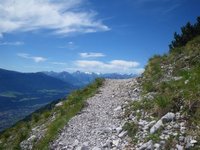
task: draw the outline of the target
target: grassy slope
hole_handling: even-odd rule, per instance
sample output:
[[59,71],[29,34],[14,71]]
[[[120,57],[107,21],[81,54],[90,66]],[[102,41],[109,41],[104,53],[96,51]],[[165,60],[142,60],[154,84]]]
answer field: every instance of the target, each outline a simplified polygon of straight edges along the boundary
[[28,137],[31,130],[33,128],[46,122],[55,114],[56,117],[54,121],[48,124],[46,129],[47,129],[45,136],[41,140],[36,142],[34,145],[34,149],[48,149],[49,143],[50,142],[55,138],[59,130],[63,128],[65,124],[83,108],[85,104],[85,100],[97,93],[98,89],[103,83],[103,79],[96,79],[95,82],[89,85],[83,89],[72,92],[68,97],[68,98],[63,100],[63,105],[59,107],[55,107],[54,108],[55,104],[49,108],[47,110],[47,108],[38,112],[34,113],[29,120],[25,121],[21,121],[17,123],[17,124],[3,132],[0,136],[0,149],[20,149],[20,142],[24,140]]
[[[155,118],[159,118],[165,114],[170,111],[175,112],[180,111],[185,114],[188,125],[187,132],[190,135],[196,136],[198,141],[200,141],[200,133],[198,125],[200,124],[200,62],[200,35],[194,39],[188,42],[185,46],[173,49],[168,54],[161,56],[155,56],[149,60],[148,64],[145,69],[142,79],[142,85],[144,98],[140,101],[137,101],[132,104],[132,109],[135,110],[142,109],[147,112],[153,114]],[[130,130],[129,132],[130,136],[134,136],[136,132],[129,124],[126,128]],[[153,100],[149,101],[145,96],[149,94],[153,96]],[[196,149],[198,146],[196,144]],[[136,127],[133,128],[136,129]]]
[[187,45],[183,47],[177,48],[172,51],[167,55],[161,56],[156,56],[150,59],[148,64],[145,70],[143,80],[143,84],[144,93],[152,92],[156,93],[155,98],[155,103],[158,109],[160,108],[157,113],[161,113],[159,114],[162,115],[172,109],[176,111],[180,110],[180,106],[183,106],[186,112],[189,113],[196,114],[199,110],[195,107],[200,105],[200,92],[199,94],[200,88],[200,36],[187,43]]

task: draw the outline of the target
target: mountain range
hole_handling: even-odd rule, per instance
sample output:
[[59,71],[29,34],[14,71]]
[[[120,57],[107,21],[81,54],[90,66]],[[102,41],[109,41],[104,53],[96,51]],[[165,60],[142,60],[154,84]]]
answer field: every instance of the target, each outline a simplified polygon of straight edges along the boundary
[[0,69],[0,131],[10,126],[21,119],[22,119],[31,113],[55,100],[65,97],[72,91],[83,87],[95,80],[97,78],[114,78],[112,79],[122,78],[120,79],[134,77],[135,75],[108,74],[86,73],[78,71],[73,73],[63,72],[54,72],[52,71],[48,72],[26,73],[22,73],[14,71],[4,70],[6,69]]
[[104,74],[100,73],[88,72],[84,72],[78,71],[71,73],[65,71],[61,72],[55,72],[52,71],[48,72],[41,72],[49,76],[59,79],[63,81],[71,84],[75,86],[81,87],[86,85],[92,82],[97,78],[101,78],[116,79],[123,79],[132,78],[138,76],[135,74],[128,74],[110,73]]

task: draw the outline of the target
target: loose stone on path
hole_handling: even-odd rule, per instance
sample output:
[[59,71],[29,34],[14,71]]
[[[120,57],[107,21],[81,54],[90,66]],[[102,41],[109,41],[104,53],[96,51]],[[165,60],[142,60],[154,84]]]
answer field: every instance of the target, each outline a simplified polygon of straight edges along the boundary
[[126,131],[122,131],[122,128],[124,121],[122,116],[124,112],[123,111],[124,104],[128,104],[127,102],[134,98],[140,97],[137,90],[133,93],[133,85],[137,83],[136,79],[130,79],[116,80],[106,79],[105,83],[99,90],[98,94],[92,97],[87,100],[88,106],[83,109],[82,113],[72,118],[64,128],[56,140],[51,143],[50,147],[51,149],[60,150],[60,149],[73,150],[86,150],[121,149],[127,149],[125,148],[129,143],[123,138],[127,135]]

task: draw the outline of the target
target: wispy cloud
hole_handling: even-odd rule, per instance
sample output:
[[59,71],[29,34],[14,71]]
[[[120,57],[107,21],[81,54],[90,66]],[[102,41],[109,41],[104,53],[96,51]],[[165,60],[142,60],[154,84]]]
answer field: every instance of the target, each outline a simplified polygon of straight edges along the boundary
[[85,58],[94,58],[101,57],[105,57],[105,54],[101,53],[96,53],[90,52],[92,53],[79,53],[80,57]]
[[67,65],[67,63],[63,62],[50,62],[51,64],[56,65]]
[[3,46],[17,46],[24,45],[24,42],[18,41],[14,41],[16,42],[0,42],[0,45]]
[[170,13],[175,10],[182,5],[186,1],[184,0],[136,0],[132,3],[135,3],[133,4],[140,7],[144,7],[147,8],[145,7],[150,6],[152,7],[148,7],[148,9],[147,10],[154,13],[159,14],[165,15],[166,14]]
[[181,4],[177,4],[173,5],[169,7],[163,11],[163,14],[166,14],[171,12],[178,8],[180,5]]
[[32,56],[26,53],[19,53],[16,55],[22,58],[27,59],[28,59],[32,60],[37,63],[46,61],[47,59],[43,57],[39,56]]
[[139,74],[143,72],[144,70],[144,69],[139,67],[140,63],[135,61],[117,60],[113,60],[106,63],[106,62],[99,61],[83,60],[79,60],[75,61],[75,67],[72,69],[76,70],[92,72],[110,73],[115,73],[113,72],[122,73],[132,73]]
[[108,26],[104,25],[101,20],[97,19],[97,13],[94,11],[85,11],[87,10],[82,8],[84,8],[84,0],[64,0],[60,1],[44,0],[39,0],[41,1],[35,0],[0,0],[0,12],[1,16],[0,23],[0,37],[5,33],[7,33],[23,31],[23,32],[36,30],[41,29],[46,29],[51,31],[56,34],[66,35],[81,33],[86,33],[102,31],[106,31],[110,30]]

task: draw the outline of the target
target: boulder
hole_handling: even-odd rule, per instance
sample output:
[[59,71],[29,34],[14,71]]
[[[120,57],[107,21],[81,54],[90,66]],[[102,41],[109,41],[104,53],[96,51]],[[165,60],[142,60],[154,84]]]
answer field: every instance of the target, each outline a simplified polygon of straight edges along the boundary
[[169,112],[161,118],[163,122],[169,122],[174,120],[175,118],[175,114],[171,112]]
[[153,125],[150,130],[150,133],[153,134],[161,127],[163,126],[162,120],[161,119],[157,122],[155,122],[157,123]]
[[150,132],[152,134],[156,132],[159,128],[163,126],[163,123],[168,122],[169,122],[175,119],[175,114],[171,112],[168,112],[168,113],[161,118],[161,119],[156,122],[156,124],[155,124],[151,127]]

